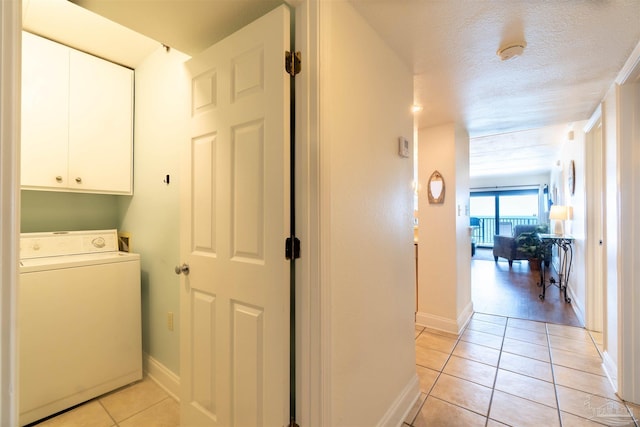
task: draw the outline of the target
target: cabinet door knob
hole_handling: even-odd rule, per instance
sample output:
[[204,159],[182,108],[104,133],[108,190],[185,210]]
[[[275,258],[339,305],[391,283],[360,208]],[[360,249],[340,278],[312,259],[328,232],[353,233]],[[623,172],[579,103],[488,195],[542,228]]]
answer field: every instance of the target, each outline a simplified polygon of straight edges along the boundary
[[62,176],[56,176],[56,178],[55,178],[58,183],[64,182],[63,181],[63,180]]
[[76,177],[75,179],[76,183],[81,183],[82,181],[81,177]]

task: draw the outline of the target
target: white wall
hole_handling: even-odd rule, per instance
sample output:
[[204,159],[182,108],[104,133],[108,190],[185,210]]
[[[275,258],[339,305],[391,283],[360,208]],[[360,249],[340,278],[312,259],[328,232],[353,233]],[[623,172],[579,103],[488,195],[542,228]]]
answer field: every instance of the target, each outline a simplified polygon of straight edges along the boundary
[[456,286],[457,294],[456,312],[457,316],[456,320],[460,329],[467,322],[473,311],[471,296],[471,263],[470,206],[469,149],[469,136],[466,129],[458,125],[455,129],[455,159],[456,163],[455,184],[456,215],[457,269],[457,282]]
[[[131,232],[132,251],[141,254],[143,314],[143,350],[175,374],[179,374],[179,319],[179,278],[174,272],[174,266],[179,264],[179,182],[180,156],[183,145],[188,142],[187,121],[189,106],[189,82],[182,63],[189,57],[173,49],[167,52],[159,46],[157,51],[151,54],[135,71],[134,197],[120,199],[121,231]],[[174,312],[174,331],[169,331],[167,327],[167,312]],[[164,182],[166,175],[170,175],[169,185]]]
[[[418,130],[418,174],[419,178],[418,209],[419,216],[418,225],[418,240],[419,248],[418,271],[418,307],[417,322],[435,328],[447,330],[454,333],[458,330],[455,324],[457,273],[457,255],[455,211],[456,207],[455,190],[456,175],[455,140],[455,130],[452,124]],[[445,198],[442,204],[429,205],[427,187],[429,178],[435,170],[439,171],[445,183]],[[434,324],[437,318],[449,323],[453,322],[451,326]],[[420,320],[421,314],[428,314],[432,321]]]
[[[418,311],[416,315],[416,323],[457,334],[462,330],[472,312],[471,297],[471,275],[470,270],[471,244],[468,209],[469,203],[469,139],[465,130],[453,124],[449,124],[428,128],[419,129],[419,159],[418,163],[419,173],[419,212]],[[435,170],[440,171],[445,183],[445,198],[443,204],[429,204],[427,191],[429,178]]]
[[397,142],[400,135],[412,140],[413,119],[410,110],[413,98],[411,72],[347,2],[323,2],[320,12],[321,66],[320,72],[320,170],[322,248],[322,287],[329,286],[330,364],[327,380],[330,384],[330,418],[324,422],[334,427],[349,426],[399,425],[405,412],[419,394],[415,366],[414,321],[414,272],[412,218],[412,158],[399,158]]
[[[565,221],[565,233],[572,235],[575,239],[573,246],[573,261],[569,281],[569,293],[572,299],[572,306],[582,324],[585,323],[586,288],[585,284],[586,264],[586,250],[585,246],[586,230],[585,173],[586,169],[585,152],[585,137],[584,128],[585,122],[574,123],[574,139],[564,141],[560,151],[560,169],[556,168],[553,174],[551,189],[555,183],[559,189],[559,201],[555,204],[560,204],[572,207],[573,211],[573,219]],[[570,192],[567,179],[571,160],[575,163],[575,190],[573,196]]]

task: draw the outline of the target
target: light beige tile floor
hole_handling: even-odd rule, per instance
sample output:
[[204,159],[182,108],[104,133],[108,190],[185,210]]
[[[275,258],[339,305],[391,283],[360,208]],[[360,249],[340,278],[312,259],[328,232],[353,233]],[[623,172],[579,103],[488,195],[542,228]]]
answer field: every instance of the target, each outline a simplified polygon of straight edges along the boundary
[[[461,337],[416,327],[416,368],[420,382],[421,396],[406,420],[405,426],[421,427],[474,426],[485,427],[514,426],[560,426],[565,427],[614,425],[639,427],[640,407],[626,404],[616,397],[605,375],[597,348],[602,342],[601,334],[592,334],[580,328],[476,313]],[[69,411],[36,424],[41,427],[179,427],[179,404],[151,379],[146,379],[90,401]]]
[[561,427],[614,425],[618,426],[639,427],[640,407],[626,404],[617,398],[604,372],[598,347],[602,345],[602,335],[589,332],[582,328],[476,313],[460,337],[416,326],[416,360],[421,396],[405,421],[405,426],[421,427],[426,426],[466,426]]
[[176,427],[180,426],[179,415],[179,403],[167,393],[152,380],[146,377],[143,380],[99,397],[65,412],[35,424],[38,427]]

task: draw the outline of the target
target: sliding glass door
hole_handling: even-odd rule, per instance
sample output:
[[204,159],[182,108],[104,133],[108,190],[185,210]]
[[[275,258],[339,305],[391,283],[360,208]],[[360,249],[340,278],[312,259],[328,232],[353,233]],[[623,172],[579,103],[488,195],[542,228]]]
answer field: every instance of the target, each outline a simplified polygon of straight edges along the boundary
[[492,246],[493,242],[493,236],[496,232],[497,216],[496,199],[494,195],[476,194],[475,196],[472,192],[470,199],[470,225],[472,228],[472,241],[478,246]]
[[492,247],[494,234],[511,235],[514,227],[519,224],[539,224],[540,198],[538,189],[522,189],[514,190],[475,191],[470,194],[470,225],[472,229],[472,240],[479,246]]

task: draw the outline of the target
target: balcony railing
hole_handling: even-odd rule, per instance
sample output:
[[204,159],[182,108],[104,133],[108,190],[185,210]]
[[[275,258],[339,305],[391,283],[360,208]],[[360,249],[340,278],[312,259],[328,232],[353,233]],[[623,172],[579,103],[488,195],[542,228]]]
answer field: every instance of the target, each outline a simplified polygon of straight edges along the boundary
[[512,231],[516,225],[523,225],[538,224],[540,219],[536,216],[518,216],[500,217],[500,222],[499,227],[500,233],[497,232],[495,217],[471,216],[472,240],[478,246],[488,246],[492,248],[495,234],[506,234],[511,235]]

